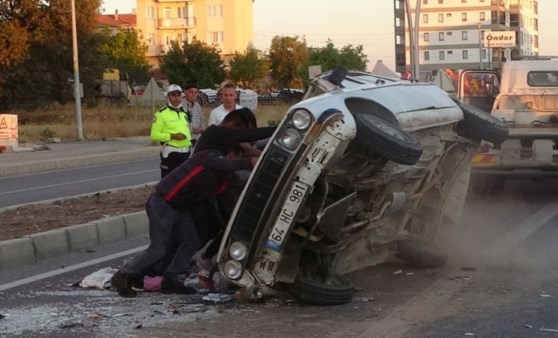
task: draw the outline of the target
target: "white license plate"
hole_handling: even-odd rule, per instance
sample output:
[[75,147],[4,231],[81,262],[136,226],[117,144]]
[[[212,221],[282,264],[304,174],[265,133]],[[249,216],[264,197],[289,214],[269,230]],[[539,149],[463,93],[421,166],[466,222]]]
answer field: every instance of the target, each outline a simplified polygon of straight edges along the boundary
[[266,247],[276,251],[280,250],[289,229],[295,219],[296,214],[305,196],[308,189],[307,185],[303,183],[295,181],[292,186],[283,205],[275,223],[273,229],[268,238],[266,245]]

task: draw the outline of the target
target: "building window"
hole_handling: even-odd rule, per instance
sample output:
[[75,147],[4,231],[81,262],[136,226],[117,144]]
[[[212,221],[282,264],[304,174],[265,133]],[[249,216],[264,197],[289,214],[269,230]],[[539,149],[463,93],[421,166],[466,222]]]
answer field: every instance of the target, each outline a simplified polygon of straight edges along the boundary
[[468,32],[466,31],[462,31],[462,40],[468,40]]
[[146,10],[146,18],[149,19],[153,19],[155,16],[155,12],[154,7],[147,7]]
[[428,0],[423,0],[423,4],[426,5],[428,4]]
[[423,40],[425,41],[429,41],[429,33],[427,32],[423,34]]
[[485,19],[485,12],[480,12],[479,15],[479,20],[484,21]]
[[423,14],[423,23],[428,23],[429,19],[428,18],[428,14]]
[[155,43],[155,34],[153,33],[149,33],[147,39],[148,45],[154,45]]
[[171,8],[169,7],[165,7],[164,10],[164,18],[168,19],[171,18]]
[[444,16],[443,14],[439,14],[438,17],[438,22],[444,22]]
[[467,13],[463,12],[465,13],[462,13],[462,20],[463,22],[467,21]]
[[444,41],[445,35],[444,37],[444,32],[439,32],[439,41]]
[[466,3],[468,1],[466,0],[461,0],[462,3]]
[[424,54],[424,60],[426,61],[430,60],[430,53],[429,51],[425,51]]
[[444,51],[439,51],[439,60],[445,60],[445,55]]
[[208,5],[208,10],[207,8],[208,16],[211,17],[222,17],[223,15],[223,9],[222,5]]
[[223,43],[223,32],[221,31],[219,32],[208,32],[208,42],[211,44],[218,44]]
[[467,50],[463,50],[462,53],[462,57],[464,60],[468,59],[468,52]]
[[438,0],[438,4],[443,4],[443,0]]
[[487,57],[487,52],[484,48],[481,52],[481,57],[482,59],[486,59]]

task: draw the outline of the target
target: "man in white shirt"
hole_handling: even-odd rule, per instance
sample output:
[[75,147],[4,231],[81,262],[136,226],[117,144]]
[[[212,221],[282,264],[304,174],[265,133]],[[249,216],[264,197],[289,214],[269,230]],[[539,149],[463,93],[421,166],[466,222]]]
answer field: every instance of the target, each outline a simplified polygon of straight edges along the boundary
[[219,125],[227,114],[233,110],[242,108],[240,105],[236,104],[237,94],[236,87],[232,84],[225,84],[221,90],[221,100],[224,103],[212,110],[209,117],[208,126],[213,125]]

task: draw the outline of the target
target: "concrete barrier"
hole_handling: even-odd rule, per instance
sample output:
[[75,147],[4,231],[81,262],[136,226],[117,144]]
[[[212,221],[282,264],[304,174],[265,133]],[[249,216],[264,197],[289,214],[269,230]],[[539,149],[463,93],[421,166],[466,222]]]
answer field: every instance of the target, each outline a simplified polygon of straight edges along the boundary
[[145,211],[133,213],[124,215],[124,220],[126,231],[126,237],[131,238],[141,236],[149,233],[149,221]]
[[27,264],[31,264],[36,261],[35,256],[35,251],[33,245],[33,240],[28,237],[26,238],[22,238],[4,241],[0,241],[0,270],[3,270]]
[[67,235],[66,231],[62,229],[53,230],[34,234],[29,236],[33,241],[33,245],[35,249],[35,257],[37,261],[65,254],[69,252],[69,247]]
[[95,222],[97,229],[99,237],[99,241],[100,245],[113,243],[119,241],[126,239],[126,230],[124,221],[124,217],[121,215],[100,220]]
[[92,249],[99,245],[99,237],[97,227],[95,223],[86,223],[88,224],[83,224],[71,226],[64,228],[67,233],[70,253],[75,251]]

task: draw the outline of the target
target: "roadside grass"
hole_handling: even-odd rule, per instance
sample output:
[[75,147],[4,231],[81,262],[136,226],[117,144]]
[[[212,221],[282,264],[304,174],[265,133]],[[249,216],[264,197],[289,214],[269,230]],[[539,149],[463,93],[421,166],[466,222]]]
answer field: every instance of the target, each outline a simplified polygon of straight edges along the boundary
[[[100,140],[120,137],[149,136],[153,113],[151,107],[114,106],[107,105],[91,108],[83,107],[81,111],[83,135],[86,140]],[[57,138],[67,142],[77,138],[75,109],[73,105],[65,105],[46,110],[27,112],[10,112],[18,115],[19,143],[47,142],[53,138]],[[288,109],[289,105],[260,105],[254,112],[258,120],[258,125],[262,127],[279,123]],[[206,121],[213,106],[205,106],[202,108]]]

